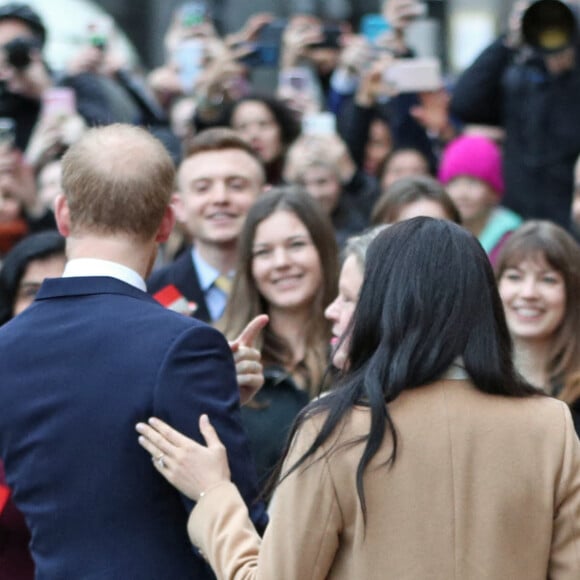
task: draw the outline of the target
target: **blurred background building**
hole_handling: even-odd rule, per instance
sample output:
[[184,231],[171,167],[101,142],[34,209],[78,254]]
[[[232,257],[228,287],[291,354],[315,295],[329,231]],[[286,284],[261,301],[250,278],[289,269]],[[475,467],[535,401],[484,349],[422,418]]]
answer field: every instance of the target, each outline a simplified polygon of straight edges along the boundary
[[[83,42],[88,24],[104,14],[110,15],[120,31],[124,48],[146,68],[157,66],[163,61],[163,37],[175,8],[182,4],[180,0],[71,0],[28,0],[45,18],[50,34],[48,58],[57,69],[75,47]],[[427,17],[416,23],[410,33],[410,42],[420,54],[434,54],[442,58],[444,65],[449,72],[455,73],[463,69],[484,46],[504,28],[511,7],[515,0],[426,0]],[[272,12],[281,17],[301,11],[313,11],[322,16],[349,19],[356,28],[362,15],[380,11],[380,0],[232,0],[207,0],[212,4],[214,16],[221,32],[231,32],[240,28],[249,16],[258,12]],[[8,2],[1,0],[0,5]]]

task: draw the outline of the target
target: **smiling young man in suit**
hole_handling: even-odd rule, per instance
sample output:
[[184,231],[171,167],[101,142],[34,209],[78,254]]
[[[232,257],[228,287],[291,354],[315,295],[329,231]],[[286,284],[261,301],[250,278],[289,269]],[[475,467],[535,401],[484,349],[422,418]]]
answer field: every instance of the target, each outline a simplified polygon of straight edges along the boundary
[[232,130],[225,128],[212,128],[204,131],[194,138],[186,152],[177,173],[177,192],[173,200],[177,218],[193,241],[193,245],[172,263],[153,273],[147,284],[149,292],[155,295],[172,286],[193,305],[193,316],[205,321],[214,321],[220,318],[226,305],[228,294],[227,283],[233,276],[237,263],[237,243],[248,211],[264,188],[265,173],[261,162],[249,145]]
[[63,196],[58,198],[55,213],[60,232],[67,238],[68,263],[62,279],[46,279],[34,304],[0,330],[0,409],[0,452],[16,503],[25,516],[32,535],[31,548],[38,578],[92,578],[107,579],[213,578],[201,557],[192,551],[184,528],[192,504],[176,493],[156,472],[146,454],[134,443],[134,423],[156,413],[199,440],[198,419],[201,413],[209,413],[230,452],[233,479],[240,485],[259,529],[267,523],[263,505],[257,502],[255,476],[239,414],[239,397],[232,355],[224,336],[207,325],[163,308],[145,292],[145,282],[155,258],[158,243],[165,240],[174,224],[173,211],[169,204],[174,184],[174,166],[162,145],[144,130],[123,124],[90,130],[63,158]]

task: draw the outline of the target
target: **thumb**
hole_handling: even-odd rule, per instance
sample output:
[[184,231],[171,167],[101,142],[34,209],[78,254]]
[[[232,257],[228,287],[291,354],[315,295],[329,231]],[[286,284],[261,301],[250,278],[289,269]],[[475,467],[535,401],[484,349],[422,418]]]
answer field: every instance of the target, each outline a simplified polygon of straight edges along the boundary
[[221,445],[221,441],[218,436],[214,428],[211,424],[207,415],[208,414],[201,414],[199,421],[199,425],[200,431],[208,447],[212,447]]
[[244,329],[234,342],[236,344],[244,346],[253,347],[255,342],[263,328],[268,324],[269,318],[267,314],[262,314],[255,317]]

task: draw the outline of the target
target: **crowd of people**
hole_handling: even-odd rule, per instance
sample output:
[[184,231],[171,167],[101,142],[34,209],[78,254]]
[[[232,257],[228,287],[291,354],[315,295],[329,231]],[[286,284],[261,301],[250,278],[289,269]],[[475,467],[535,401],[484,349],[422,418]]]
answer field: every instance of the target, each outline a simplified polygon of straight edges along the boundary
[[[130,68],[116,52],[114,37],[87,31],[87,42],[63,71],[52,71],[42,56],[48,32],[35,10],[18,2],[0,8],[0,580],[43,578],[429,578],[578,580],[580,573],[580,141],[573,123],[580,93],[580,26],[573,1],[517,2],[508,29],[457,78],[435,90],[396,92],[384,71],[416,56],[405,34],[420,12],[417,0],[384,0],[379,7],[389,27],[372,39],[345,21],[326,21],[311,13],[298,14],[283,23],[272,14],[257,14],[236,34],[219,35],[208,2],[187,3],[177,10],[165,37],[166,63],[147,74]],[[576,23],[571,30],[553,25],[532,35],[521,25],[540,2]],[[270,67],[277,81],[269,92],[257,85],[256,68]],[[278,31],[277,44],[264,45],[265,32]]]

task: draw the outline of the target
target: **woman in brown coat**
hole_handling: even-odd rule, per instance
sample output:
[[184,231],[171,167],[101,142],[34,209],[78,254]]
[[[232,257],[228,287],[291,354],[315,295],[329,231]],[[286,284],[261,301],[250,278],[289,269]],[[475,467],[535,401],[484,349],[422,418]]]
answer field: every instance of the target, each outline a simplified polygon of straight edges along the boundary
[[417,217],[392,226],[380,233],[368,251],[363,284],[350,331],[344,334],[350,341],[347,368],[334,391],[312,403],[298,420],[271,508],[271,521],[262,542],[253,529],[242,501],[231,481],[222,445],[205,416],[200,423],[209,447],[191,442],[160,422],[153,422],[154,430],[139,426],[143,444],[154,457],[164,456],[154,466],[183,492],[198,501],[187,525],[192,541],[201,549],[220,578],[456,580],[508,579],[513,580],[577,580],[580,576],[580,444],[574,432],[570,412],[565,403],[546,397],[521,379],[513,368],[511,342],[488,258],[473,236],[451,222]]

